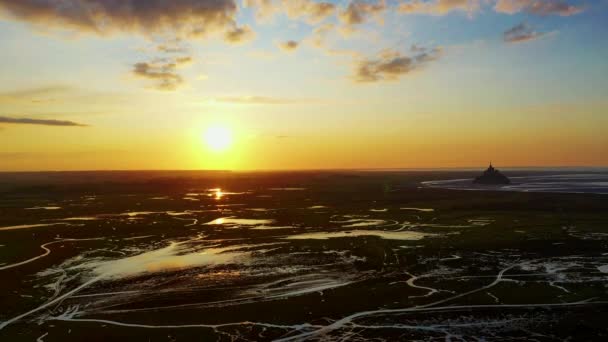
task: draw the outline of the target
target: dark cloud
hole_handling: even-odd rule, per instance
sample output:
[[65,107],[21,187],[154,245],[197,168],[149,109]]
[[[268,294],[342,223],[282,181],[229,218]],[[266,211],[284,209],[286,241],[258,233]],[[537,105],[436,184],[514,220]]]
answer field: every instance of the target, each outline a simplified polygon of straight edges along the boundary
[[159,90],[168,91],[174,91],[185,83],[182,76],[177,73],[179,67],[192,63],[193,58],[189,56],[182,56],[184,57],[166,58],[158,59],[151,62],[142,62],[134,64],[132,71],[134,75],[138,77],[156,81],[155,88]]
[[525,23],[521,23],[504,32],[503,37],[504,41],[508,43],[518,43],[535,40],[545,35],[545,33],[535,31]]
[[53,126],[76,127],[84,127],[88,125],[86,125],[70,121],[46,119],[19,118],[15,118],[0,116],[0,123],[13,124],[19,124],[38,125]]
[[235,0],[87,0],[0,0],[0,10],[13,18],[42,26],[55,25],[60,27],[101,34],[107,34],[119,31],[139,32],[145,34],[170,31],[175,34],[192,35],[200,35],[215,31],[224,31],[235,27],[235,17],[237,10]]
[[583,11],[584,7],[569,4],[567,1],[563,0],[498,0],[495,6],[495,10],[498,12],[512,14],[520,12],[524,12],[539,15],[552,15],[569,16],[577,14]]
[[440,48],[426,49],[422,50],[418,47],[418,51],[414,54],[410,56],[403,55],[400,52],[389,50],[382,52],[376,59],[365,59],[356,63],[355,68],[354,81],[360,83],[367,83],[383,81],[394,81],[398,80],[403,76],[418,70],[424,67],[429,63],[438,59],[441,54]]
[[281,49],[285,51],[290,52],[295,51],[299,46],[299,42],[292,40],[288,40],[290,41],[283,42],[278,44]]

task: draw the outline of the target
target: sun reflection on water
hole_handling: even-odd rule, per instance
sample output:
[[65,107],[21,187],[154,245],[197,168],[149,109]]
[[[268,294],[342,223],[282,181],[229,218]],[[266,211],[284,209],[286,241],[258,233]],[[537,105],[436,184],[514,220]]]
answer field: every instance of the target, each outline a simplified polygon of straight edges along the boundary
[[215,198],[217,200],[221,200],[225,195],[225,194],[221,188],[215,188],[207,190],[209,192],[208,196],[211,197]]

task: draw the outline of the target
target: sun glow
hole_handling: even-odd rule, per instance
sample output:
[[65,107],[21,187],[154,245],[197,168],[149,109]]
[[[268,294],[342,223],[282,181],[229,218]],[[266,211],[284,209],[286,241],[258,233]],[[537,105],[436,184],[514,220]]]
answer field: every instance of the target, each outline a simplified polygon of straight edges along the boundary
[[214,126],[209,128],[208,128],[204,135],[205,144],[206,143],[210,150],[217,152],[225,151],[231,146],[232,142],[232,132],[228,128],[220,126]]

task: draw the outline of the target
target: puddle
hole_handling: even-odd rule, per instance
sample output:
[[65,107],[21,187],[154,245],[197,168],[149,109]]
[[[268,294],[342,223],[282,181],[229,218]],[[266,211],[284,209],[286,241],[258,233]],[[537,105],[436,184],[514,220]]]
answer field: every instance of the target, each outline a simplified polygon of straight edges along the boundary
[[309,209],[313,210],[318,209],[325,209],[329,208],[329,207],[321,205],[316,205],[318,206],[313,206],[306,208]]
[[48,206],[44,207],[36,207],[26,208],[26,210],[57,210],[62,209],[62,207],[56,206]]
[[150,215],[164,213],[166,212],[159,212],[145,211],[141,211],[139,212],[129,212],[120,214],[120,216],[136,217],[139,216]]
[[35,224],[21,225],[2,227],[0,227],[0,231],[17,230],[23,229],[34,228],[52,226],[58,225],[61,223],[51,223],[47,224]]
[[194,247],[186,247],[184,243],[172,243],[164,248],[121,259],[111,260],[90,261],[80,265],[72,267],[72,269],[88,269],[96,276],[106,278],[123,278],[136,276],[148,273],[164,272],[203,266],[235,263],[237,259],[250,254],[245,252],[228,252],[226,248],[214,248],[198,249]]
[[351,284],[352,282],[347,276],[339,277],[335,275],[312,274],[288,279],[284,279],[266,285],[264,289],[259,289],[258,291],[263,292],[267,298],[274,298],[298,296],[315,292],[320,292],[326,290],[344,286]]
[[237,225],[258,226],[262,226],[268,224],[274,223],[274,220],[268,219],[245,219],[239,218],[227,217],[225,218],[219,218],[209,222],[205,225]]
[[436,209],[428,208],[422,208],[404,207],[405,208],[400,208],[400,210],[419,211],[417,212],[434,212],[435,210]]
[[197,198],[191,197],[184,197],[181,199],[185,200],[190,201],[201,201]]
[[469,219],[468,222],[473,225],[476,226],[486,226],[491,224],[495,221],[493,219],[485,218],[479,218],[475,219]]
[[349,219],[351,220],[341,221],[333,221],[336,223],[349,223],[345,225],[343,225],[343,227],[350,228],[360,227],[377,226],[384,225],[388,222],[384,220],[372,219]]
[[96,217],[71,217],[69,218],[57,219],[57,221],[94,221],[99,219]]
[[282,188],[271,188],[268,190],[277,191],[302,191],[306,190],[306,188],[292,187],[286,187]]
[[388,240],[419,240],[429,236],[434,236],[434,234],[429,234],[411,231],[385,231],[363,230],[355,230],[351,231],[331,232],[320,232],[300,234],[287,237],[284,239],[297,240],[307,240],[305,239],[324,240],[334,238],[369,236],[376,236]]
[[174,216],[172,217],[179,216],[183,216],[190,215],[203,212],[203,210],[185,210],[187,211],[179,212],[173,211],[169,211],[163,212],[170,216]]
[[266,226],[262,225],[264,226],[257,226],[253,228],[250,229],[255,230],[271,230],[288,229],[293,229],[297,227],[291,226]]

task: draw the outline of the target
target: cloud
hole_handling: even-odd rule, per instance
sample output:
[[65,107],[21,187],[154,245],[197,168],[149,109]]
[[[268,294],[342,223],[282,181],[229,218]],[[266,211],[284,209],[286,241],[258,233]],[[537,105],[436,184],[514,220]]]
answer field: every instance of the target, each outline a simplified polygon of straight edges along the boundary
[[0,103],[7,102],[18,102],[45,103],[55,101],[57,96],[60,96],[75,91],[71,87],[60,85],[53,85],[49,86],[37,87],[4,92],[0,92]]
[[401,3],[398,7],[398,11],[401,13],[410,14],[444,15],[453,11],[462,11],[471,14],[479,10],[480,8],[480,0],[434,0],[430,1],[414,0]]
[[225,41],[234,44],[240,44],[249,41],[253,40],[255,37],[255,32],[248,26],[244,26],[240,28],[236,27],[233,29],[226,32],[224,36]]
[[583,11],[584,7],[572,5],[563,0],[498,0],[494,8],[497,12],[510,14],[514,14],[520,12],[524,12],[539,15],[550,15],[569,16],[577,14]]
[[376,59],[365,59],[358,61],[355,65],[355,70],[353,78],[356,83],[370,83],[382,81],[397,81],[403,76],[423,68],[429,63],[438,59],[441,54],[441,48],[425,49],[417,47],[411,56],[404,55],[397,51],[389,50],[384,50]]
[[371,18],[376,18],[377,22],[382,22],[381,14],[387,9],[386,2],[383,0],[379,0],[374,3],[367,2],[362,0],[352,0],[349,4],[343,11],[339,13],[339,18],[343,24],[349,28],[364,23]]
[[281,49],[287,52],[292,52],[296,50],[299,46],[299,42],[292,40],[288,40],[290,41],[283,42],[278,44]]
[[312,45],[318,48],[322,48],[325,47],[325,42],[329,34],[335,29],[335,25],[332,23],[326,23],[315,27],[311,36],[308,40]]
[[335,13],[336,9],[336,5],[329,2],[318,2],[310,0],[283,0],[283,5],[288,16],[293,19],[298,19],[303,18],[308,22],[312,24],[319,23]]
[[315,24],[321,22],[335,13],[336,5],[330,2],[309,0],[243,0],[244,7],[255,8],[256,20],[263,22],[271,20],[276,14],[284,13],[290,18],[294,20],[304,20],[311,24]]
[[258,96],[228,96],[224,97],[218,97],[213,100],[220,102],[232,104],[258,104],[267,105],[290,104],[301,102],[294,99],[278,98],[274,97]]
[[116,32],[137,32],[145,35],[169,32],[176,35],[194,35],[198,36],[217,31],[224,31],[234,28],[236,24],[235,18],[237,11],[235,0],[76,0],[0,0],[0,11],[15,19],[28,22],[43,27],[53,25],[58,27],[104,35]]
[[192,63],[193,58],[189,56],[182,57],[157,59],[151,62],[142,62],[134,64],[132,71],[134,75],[138,77],[157,81],[155,88],[159,90],[168,91],[173,91],[180,87],[184,82],[183,78],[177,73],[177,69],[182,66]]
[[274,16],[280,12],[281,10],[280,6],[277,4],[275,0],[243,0],[243,6],[246,8],[254,8],[255,12],[256,20],[263,22],[271,20]]
[[162,44],[156,47],[159,52],[166,53],[182,53],[187,52],[187,49],[177,46],[170,46],[166,44]]
[[53,126],[76,127],[86,127],[87,125],[82,124],[70,121],[46,119],[19,118],[15,118],[0,116],[0,123],[13,124],[19,124],[38,125]]
[[525,23],[521,23],[504,32],[503,37],[504,41],[508,43],[518,43],[530,41],[538,39],[544,36],[545,33],[535,31]]
[[182,40],[178,38],[173,38],[175,39],[170,39],[163,43],[159,44],[156,48],[157,51],[163,53],[169,54],[176,53],[184,53],[188,52],[188,49],[184,44]]

